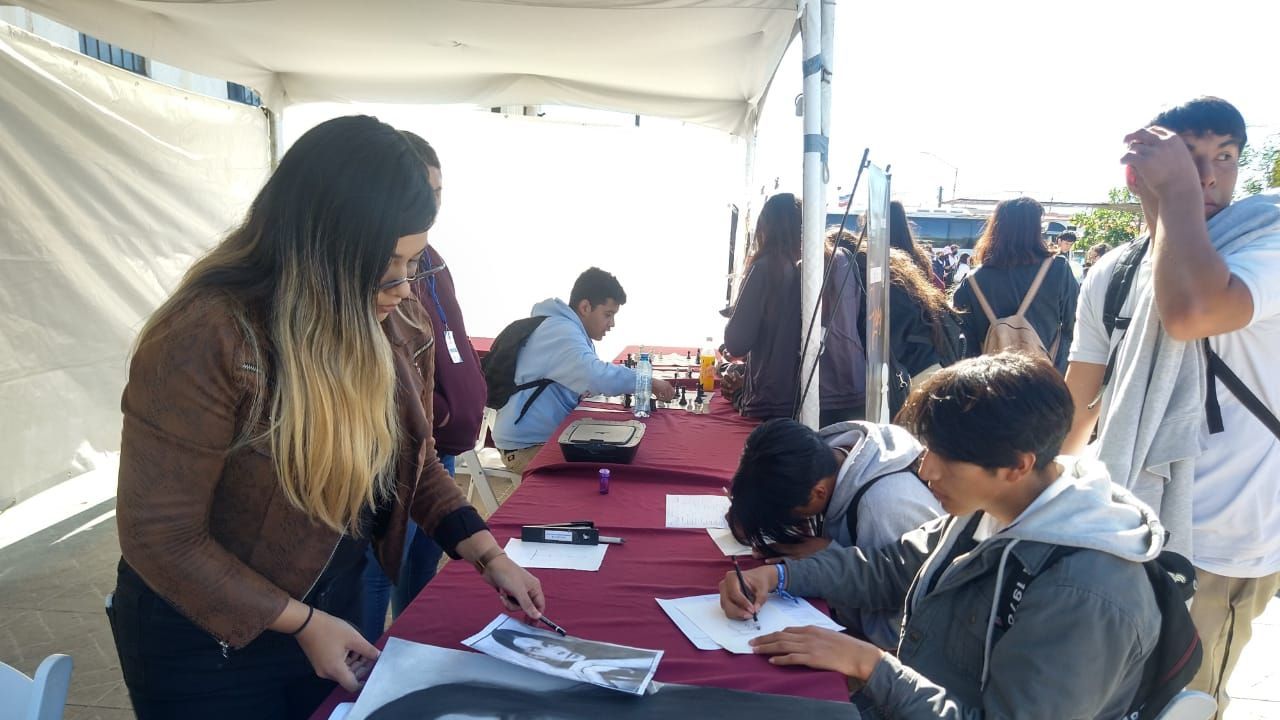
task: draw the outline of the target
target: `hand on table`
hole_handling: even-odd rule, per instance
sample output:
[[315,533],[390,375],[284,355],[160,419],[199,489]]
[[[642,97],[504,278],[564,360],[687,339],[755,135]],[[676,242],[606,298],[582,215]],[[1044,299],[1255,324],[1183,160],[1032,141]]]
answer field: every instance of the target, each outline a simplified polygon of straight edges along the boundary
[[676,391],[673,385],[666,380],[658,378],[653,378],[652,383],[652,391],[659,401],[666,402],[672,401],[676,395]]
[[349,692],[356,692],[361,688],[380,652],[363,638],[355,628],[345,621],[319,610],[314,610],[312,617],[303,630],[295,636],[317,676],[336,682]]
[[770,592],[776,588],[778,581],[778,572],[775,567],[765,566],[742,571],[742,578],[755,599],[754,603],[744,595],[736,572],[728,571],[719,586],[721,608],[727,617],[738,619],[748,619],[764,605]]
[[794,627],[752,639],[750,643],[755,653],[770,655],[769,662],[776,665],[802,665],[817,669],[834,671],[863,681],[867,680],[884,655],[884,651],[874,645],[833,630],[811,626]]
[[483,577],[487,583],[496,588],[504,606],[511,611],[522,611],[535,620],[540,619],[545,606],[545,597],[538,579],[511,560],[504,554],[486,564]]

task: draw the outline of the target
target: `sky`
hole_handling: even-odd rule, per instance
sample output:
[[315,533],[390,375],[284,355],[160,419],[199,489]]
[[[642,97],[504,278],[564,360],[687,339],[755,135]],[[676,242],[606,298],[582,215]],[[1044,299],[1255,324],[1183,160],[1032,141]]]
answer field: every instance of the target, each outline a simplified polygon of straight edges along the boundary
[[[909,207],[933,207],[939,185],[945,198],[959,197],[1002,199],[1026,193],[1043,201],[1101,201],[1122,182],[1123,135],[1142,126],[1162,108],[1202,94],[1223,96],[1243,111],[1254,144],[1280,132],[1279,57],[1275,50],[1280,2],[1222,0],[1209,4],[1082,0],[1075,2],[896,0],[888,2],[842,2],[837,9],[829,199],[851,184],[863,147],[870,147],[872,163],[892,166],[894,195]],[[703,128],[645,116],[637,129],[628,115],[548,108],[547,118],[509,117],[460,107],[309,105],[290,108],[285,115],[285,143],[325,118],[360,110],[421,134],[437,147],[444,166],[445,202],[431,241],[451,264],[471,335],[492,336],[542,298],[567,295],[576,273],[593,264],[617,274],[629,296],[614,331],[598,347],[609,358],[626,344],[701,345],[707,335],[719,342],[724,322],[715,312],[725,305],[730,204],[748,212],[773,190],[801,192],[801,119],[795,116],[793,99],[801,90],[799,38],[781,64],[761,116],[752,178],[745,178],[746,141]]]

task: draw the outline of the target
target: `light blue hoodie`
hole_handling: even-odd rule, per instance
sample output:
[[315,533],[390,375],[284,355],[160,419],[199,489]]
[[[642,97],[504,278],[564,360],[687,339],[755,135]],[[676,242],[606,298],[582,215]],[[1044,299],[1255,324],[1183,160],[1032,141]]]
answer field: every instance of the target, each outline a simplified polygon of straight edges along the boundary
[[546,320],[531,334],[518,356],[514,381],[517,385],[546,378],[554,381],[537,399],[517,424],[516,419],[533,389],[522,390],[512,395],[505,406],[499,410],[492,432],[496,446],[503,450],[515,450],[548,442],[555,430],[578,404],[581,396],[594,394],[617,395],[632,392],[635,386],[634,370],[601,360],[579,317],[570,306],[555,297],[536,303],[530,316],[547,316]]

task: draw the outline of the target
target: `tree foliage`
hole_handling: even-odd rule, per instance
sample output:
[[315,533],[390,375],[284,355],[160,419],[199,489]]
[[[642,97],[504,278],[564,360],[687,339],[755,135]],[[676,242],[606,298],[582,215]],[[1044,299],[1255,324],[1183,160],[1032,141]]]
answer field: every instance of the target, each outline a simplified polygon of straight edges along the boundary
[[[1099,208],[1075,214],[1071,222],[1077,227],[1079,237],[1075,248],[1083,250],[1104,241],[1113,248],[1136,238],[1140,232],[1143,218],[1142,213],[1116,208]],[[1137,199],[1126,187],[1112,188],[1108,193],[1109,203],[1116,204],[1136,203]]]
[[1274,135],[1267,140],[1259,147],[1246,148],[1241,158],[1242,173],[1241,194],[1245,196],[1257,194],[1265,189],[1280,187],[1280,135]]

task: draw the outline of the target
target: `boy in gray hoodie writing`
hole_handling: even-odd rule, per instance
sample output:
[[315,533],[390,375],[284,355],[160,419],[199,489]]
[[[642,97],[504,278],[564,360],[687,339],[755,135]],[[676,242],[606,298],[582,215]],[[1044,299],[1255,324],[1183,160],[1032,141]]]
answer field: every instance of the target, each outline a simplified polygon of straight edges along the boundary
[[[844,634],[810,627],[789,629],[753,640],[754,649],[778,665],[803,665],[840,672],[866,683],[862,691],[884,717],[895,718],[1115,718],[1123,715],[1137,692],[1144,663],[1157,643],[1162,618],[1142,563],[1158,557],[1166,534],[1152,510],[1111,482],[1102,464],[1057,455],[1072,419],[1072,400],[1063,380],[1049,364],[1013,352],[967,360],[939,371],[911,396],[899,419],[926,447],[919,473],[949,515],[930,522],[875,552],[833,547],[809,557],[744,572],[757,602],[747,601],[732,574],[720,586],[722,606],[729,617],[745,618],[775,590],[825,597],[838,605],[869,609],[906,609],[896,655]],[[1007,575],[1024,569],[1035,578],[1018,591],[1014,609],[1001,608],[1001,588]],[[1058,545],[1077,549],[1051,561]]]
[[[941,515],[942,508],[913,470],[924,449],[906,429],[893,425],[854,421],[836,423],[816,431],[789,418],[766,421],[749,435],[733,481],[729,523],[740,541],[768,551],[795,558],[805,557],[830,546],[857,547],[868,553],[897,540],[904,534]],[[900,609],[862,612],[855,608],[836,608],[840,622],[881,648],[892,649],[897,645],[902,613]]]

